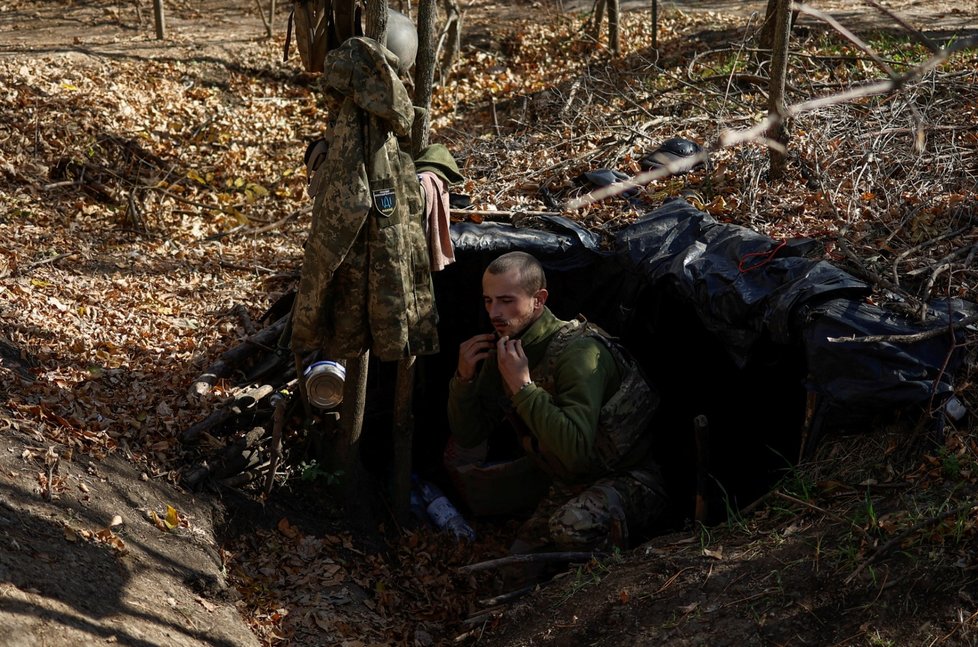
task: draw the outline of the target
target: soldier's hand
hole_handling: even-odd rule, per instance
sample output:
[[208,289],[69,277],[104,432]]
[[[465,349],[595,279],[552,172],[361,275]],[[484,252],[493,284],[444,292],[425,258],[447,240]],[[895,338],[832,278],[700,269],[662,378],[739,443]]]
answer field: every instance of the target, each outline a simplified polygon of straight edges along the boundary
[[457,375],[462,381],[468,382],[474,379],[478,363],[490,355],[495,337],[493,333],[477,335],[465,341],[460,345]]
[[525,384],[531,381],[527,358],[522,347],[521,340],[512,340],[507,336],[503,336],[496,342],[497,360],[501,376],[510,393],[516,393]]

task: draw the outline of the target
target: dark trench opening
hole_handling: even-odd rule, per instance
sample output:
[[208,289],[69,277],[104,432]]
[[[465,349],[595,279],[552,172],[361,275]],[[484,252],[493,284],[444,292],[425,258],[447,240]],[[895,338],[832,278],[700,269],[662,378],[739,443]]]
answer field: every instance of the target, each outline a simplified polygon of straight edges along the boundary
[[[694,516],[698,463],[692,420],[702,414],[709,420],[708,524],[724,521],[730,511],[738,510],[766,494],[798,459],[805,404],[805,358],[801,346],[777,344],[763,338],[754,343],[747,362],[738,366],[715,333],[706,329],[692,306],[684,302],[666,285],[634,288],[628,270],[606,257],[584,267],[570,267],[558,256],[541,259],[547,272],[550,295],[548,304],[557,316],[566,320],[580,314],[617,336],[638,360],[662,399],[649,431],[654,437],[654,454],[662,468],[670,501],[668,512],[648,535],[684,527]],[[449,380],[455,371],[459,344],[476,333],[490,330],[480,291],[483,268],[501,251],[471,252],[435,276],[441,352],[418,358],[415,380],[413,466],[418,475],[439,485],[459,504],[440,461],[449,433],[446,410]],[[395,378],[395,363],[371,362],[367,413],[360,447],[366,469],[383,480],[391,463],[391,407]]]

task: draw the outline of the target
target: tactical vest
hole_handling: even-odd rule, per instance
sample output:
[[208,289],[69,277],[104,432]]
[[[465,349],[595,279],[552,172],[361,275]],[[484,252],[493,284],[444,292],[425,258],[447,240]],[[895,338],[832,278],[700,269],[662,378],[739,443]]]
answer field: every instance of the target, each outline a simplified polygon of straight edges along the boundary
[[[592,456],[592,469],[598,473],[614,472],[631,457],[632,451],[646,453],[649,443],[642,442],[660,399],[646,381],[637,362],[616,340],[597,325],[578,319],[567,322],[553,335],[541,360],[531,372],[531,377],[536,384],[554,397],[557,360],[570,344],[583,337],[590,337],[602,343],[611,353],[621,375],[621,383],[619,388],[600,410]],[[544,460],[546,464],[560,463],[545,455]],[[547,448],[540,447],[540,453],[547,454]]]

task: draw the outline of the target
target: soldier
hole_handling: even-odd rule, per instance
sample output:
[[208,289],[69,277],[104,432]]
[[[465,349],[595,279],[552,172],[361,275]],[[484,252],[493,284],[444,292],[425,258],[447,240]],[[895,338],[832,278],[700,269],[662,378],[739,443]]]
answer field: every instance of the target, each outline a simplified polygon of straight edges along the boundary
[[[514,430],[524,453],[552,483],[528,521],[522,525],[511,551],[528,552],[550,546],[563,550],[589,550],[628,546],[628,534],[645,527],[663,511],[665,500],[659,469],[649,456],[650,437],[647,430],[658,400],[642,376],[635,361],[599,327],[578,320],[561,321],[545,306],[548,295],[543,267],[532,255],[513,251],[492,261],[482,277],[484,301],[495,333],[475,335],[460,345],[457,371],[450,383],[448,411],[452,434],[445,452],[445,463],[466,500],[477,494],[466,488],[457,475],[472,465],[485,461],[489,442],[506,424]],[[524,486],[528,492],[531,478],[526,478]]]

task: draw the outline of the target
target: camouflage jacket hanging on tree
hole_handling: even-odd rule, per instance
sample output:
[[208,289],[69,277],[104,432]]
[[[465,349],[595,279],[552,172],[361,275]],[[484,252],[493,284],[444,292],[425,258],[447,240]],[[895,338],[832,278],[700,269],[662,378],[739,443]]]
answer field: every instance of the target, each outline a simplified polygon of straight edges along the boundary
[[310,235],[306,244],[302,273],[293,313],[292,349],[297,353],[321,349],[332,358],[351,358],[369,349],[382,361],[396,360],[406,356],[434,353],[438,350],[435,309],[426,242],[421,222],[422,212],[421,193],[412,159],[398,145],[397,136],[410,135],[414,112],[406,89],[395,73],[397,57],[371,39],[353,37],[327,55],[322,82],[325,90],[341,96],[342,103],[334,126],[327,137],[330,149],[311,182],[315,197]]

